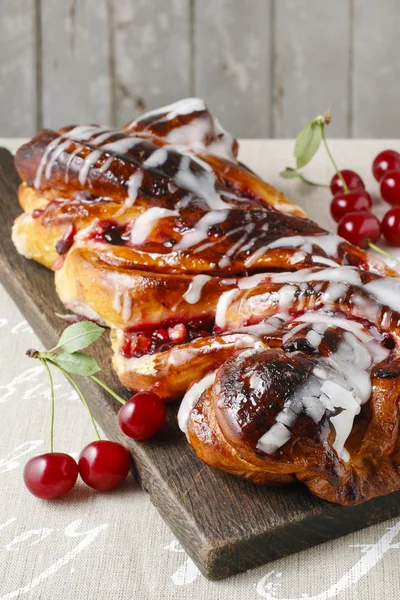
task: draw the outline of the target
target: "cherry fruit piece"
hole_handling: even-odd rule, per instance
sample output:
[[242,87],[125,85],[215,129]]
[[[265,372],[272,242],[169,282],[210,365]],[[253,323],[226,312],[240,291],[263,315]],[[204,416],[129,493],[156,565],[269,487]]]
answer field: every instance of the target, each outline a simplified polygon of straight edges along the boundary
[[372,167],[372,171],[375,178],[379,183],[383,176],[389,171],[395,170],[400,171],[400,154],[393,150],[384,150],[376,156],[373,162]]
[[389,210],[385,215],[382,221],[382,232],[386,240],[390,245],[395,246],[400,246],[400,207],[396,207]]
[[365,189],[351,190],[347,193],[342,192],[336,195],[332,200],[330,208],[331,214],[333,218],[338,223],[344,215],[351,212],[369,211],[372,206],[372,199],[369,193]]
[[79,457],[78,465],[80,474],[83,481],[89,486],[100,491],[104,491],[112,489],[124,481],[128,474],[130,469],[130,459],[129,454],[125,447],[119,443],[107,440],[98,440],[87,445],[82,451]]
[[[354,171],[345,169],[340,172],[342,176],[345,181],[349,191],[361,188],[364,189],[365,187],[364,183],[360,176],[356,173]],[[336,194],[344,192],[343,183],[337,173],[332,178],[330,185],[330,189],[333,196],[337,195]]]
[[338,234],[349,242],[357,246],[364,248],[368,247],[368,240],[375,244],[379,240],[381,232],[381,226],[379,221],[376,216],[369,212],[366,211],[362,212],[355,212],[346,214],[340,221],[338,227]]
[[26,464],[23,475],[25,484],[27,488],[33,495],[43,499],[52,499],[65,494],[73,488],[78,476],[78,466],[76,462],[70,455],[63,453],[46,453],[32,458]]
[[383,199],[390,204],[394,206],[400,205],[400,171],[392,170],[383,175],[380,184],[380,192]]
[[173,342],[178,343],[185,341],[188,332],[186,326],[182,323],[180,323],[172,327],[171,326],[168,330],[169,339]]
[[151,437],[164,425],[166,418],[166,411],[164,403],[159,396],[152,392],[138,392],[127,401],[120,409],[118,415],[118,422],[121,429],[128,437],[137,440],[143,440]]

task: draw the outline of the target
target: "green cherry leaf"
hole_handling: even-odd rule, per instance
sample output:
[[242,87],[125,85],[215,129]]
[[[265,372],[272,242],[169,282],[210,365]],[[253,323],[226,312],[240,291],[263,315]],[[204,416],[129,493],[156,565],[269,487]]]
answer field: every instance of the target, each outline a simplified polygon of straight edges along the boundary
[[304,126],[296,138],[294,151],[294,155],[296,159],[296,168],[298,169],[303,167],[309,163],[317,151],[322,141],[322,129],[323,125],[318,121],[313,121]]
[[284,171],[282,171],[279,173],[282,178],[290,179],[297,178],[301,178],[301,174],[295,169],[291,167],[287,167]]
[[68,326],[63,332],[58,343],[53,350],[61,348],[66,352],[71,353],[81,350],[87,347],[97,340],[101,336],[105,329],[90,321],[81,321]]
[[61,367],[69,373],[84,376],[90,376],[100,371],[100,367],[95,358],[79,352],[75,352],[70,354],[66,352],[62,352],[52,358],[52,362]]

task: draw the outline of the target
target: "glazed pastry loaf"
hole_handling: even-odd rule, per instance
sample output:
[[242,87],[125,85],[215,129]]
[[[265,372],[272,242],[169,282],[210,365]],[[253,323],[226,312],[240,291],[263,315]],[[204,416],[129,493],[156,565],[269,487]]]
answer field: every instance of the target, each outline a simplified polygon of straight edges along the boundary
[[110,327],[115,368],[123,384],[131,390],[152,390],[166,400],[182,399],[178,422],[199,457],[208,464],[259,483],[286,484],[299,478],[317,495],[340,504],[354,504],[400,488],[398,469],[398,434],[400,283],[396,273],[376,258],[316,225],[295,205],[237,161],[238,142],[225,132],[200,99],[193,98],[153,111],[117,130],[94,125],[67,127],[56,131],[44,130],[17,151],[15,163],[22,180],[18,196],[24,213],[16,219],[12,237],[19,252],[54,270],[57,291],[67,310]]

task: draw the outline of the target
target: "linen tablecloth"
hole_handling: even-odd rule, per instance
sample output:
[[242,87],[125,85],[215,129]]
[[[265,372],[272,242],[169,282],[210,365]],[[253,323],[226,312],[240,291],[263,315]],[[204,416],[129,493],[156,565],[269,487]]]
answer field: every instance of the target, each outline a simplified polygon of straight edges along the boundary
[[[100,495],[80,482],[68,496],[51,502],[40,501],[26,492],[22,480],[23,465],[33,455],[48,451],[50,404],[49,388],[43,367],[25,356],[26,349],[43,347],[3,288],[0,289],[0,600],[24,597],[45,600],[113,600],[144,599],[243,600],[264,598],[268,600],[326,600],[330,598],[374,600],[400,598],[400,517],[219,582],[209,582],[200,574],[151,504],[148,495],[140,489],[131,476],[121,488]],[[325,190],[310,188],[299,182],[279,178],[279,171],[295,162],[292,156],[293,142],[288,140],[248,140],[242,142],[240,159],[305,208],[311,216],[325,226],[334,230],[329,214],[329,193]],[[93,440],[90,422],[74,391],[56,372],[55,450],[77,456],[84,445]],[[378,188],[370,173],[371,160],[380,149],[391,147],[400,150],[400,141],[357,141],[335,140],[331,146],[341,167],[354,169],[362,175],[370,191],[377,197]],[[328,182],[333,172],[322,149],[307,170],[309,177]],[[14,149],[19,142],[13,140],[0,140],[0,144]],[[385,208],[381,202],[375,210],[381,216]]]

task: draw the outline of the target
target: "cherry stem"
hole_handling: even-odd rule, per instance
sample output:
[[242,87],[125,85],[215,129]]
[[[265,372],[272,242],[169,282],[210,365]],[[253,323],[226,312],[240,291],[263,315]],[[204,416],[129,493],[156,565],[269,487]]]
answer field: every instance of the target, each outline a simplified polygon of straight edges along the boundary
[[368,245],[371,249],[385,257],[395,261],[400,264],[400,260],[396,257],[379,247],[374,244],[367,239],[366,241]]
[[345,194],[349,193],[349,190],[344,178],[339,169],[336,163],[330,150],[326,139],[325,132],[325,126],[324,122],[321,126],[321,135],[327,154],[330,159],[335,170],[337,175],[341,181],[343,186],[343,189]]
[[46,370],[48,374],[50,383],[51,399],[51,407],[50,430],[50,453],[53,453],[54,449],[53,450],[54,442],[54,419],[55,405],[54,388],[52,375],[46,360],[42,358],[40,359]]
[[91,374],[90,378],[94,381],[111,395],[120,403],[123,405],[126,403],[126,400],[124,399],[115,392],[104,383],[95,376]]
[[49,362],[55,366],[62,371],[64,375],[71,384],[75,389],[87,410],[95,432],[95,434],[98,440],[101,440],[101,438],[91,410],[89,405],[85,397],[80,388],[73,378],[69,374],[69,373],[58,364],[54,363],[50,360]]
[[303,175],[302,173],[298,172],[298,178],[302,181],[307,184],[316,187],[327,188],[331,187],[327,184],[321,183],[310,180]]

